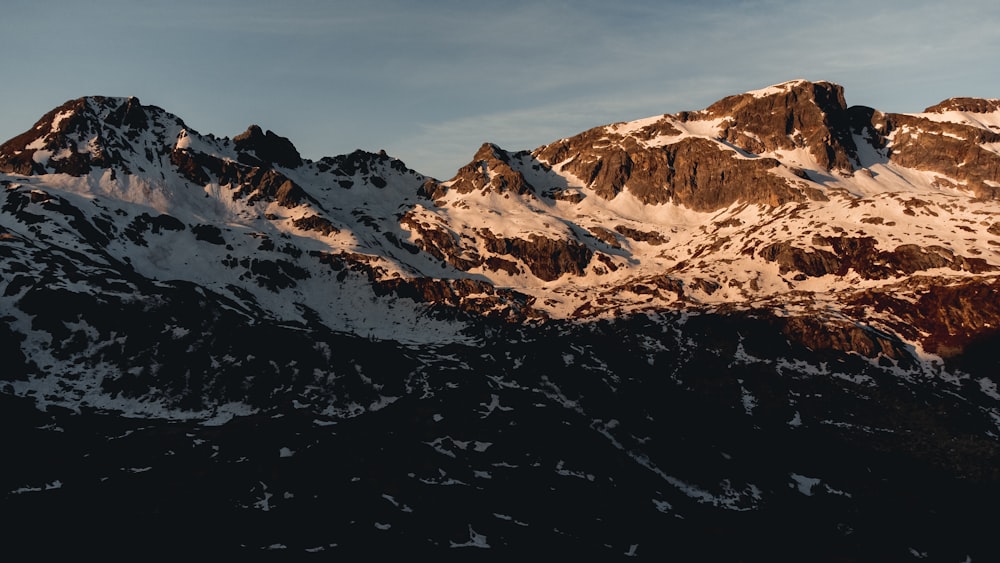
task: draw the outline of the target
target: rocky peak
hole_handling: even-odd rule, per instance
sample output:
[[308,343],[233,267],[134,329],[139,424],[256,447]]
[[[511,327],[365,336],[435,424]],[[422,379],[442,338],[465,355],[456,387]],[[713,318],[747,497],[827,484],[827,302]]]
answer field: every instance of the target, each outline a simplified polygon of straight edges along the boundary
[[842,86],[833,83],[796,80],[763,89],[725,98],[708,107],[700,117],[725,118],[720,134],[723,139],[748,152],[759,154],[770,151],[792,150],[805,148],[823,168],[853,171],[857,150],[851,135],[850,118]]
[[460,169],[456,175],[447,183],[441,185],[462,194],[478,191],[502,193],[510,192],[520,195],[524,195],[532,192],[533,188],[526,180],[521,172],[515,169],[512,165],[513,159],[519,156],[526,156],[528,153],[510,153],[491,143],[484,143],[476,152],[471,162]]
[[983,113],[981,114],[1000,112],[1000,99],[988,99],[965,97],[955,97],[943,101],[938,104],[929,107],[924,110],[924,113],[941,113],[952,111],[971,113]]
[[[0,170],[22,174],[63,173],[78,176],[88,173],[92,168],[110,168],[131,169],[134,160],[153,161],[157,156],[148,145],[172,143],[178,131],[186,127],[180,119],[154,106],[143,106],[136,97],[90,96],[71,100],[44,115],[32,128],[0,146]],[[142,140],[143,135],[149,135],[148,143]]]
[[402,161],[391,157],[383,150],[378,153],[374,153],[358,149],[348,154],[329,157],[324,157],[318,161],[318,166],[321,171],[334,171],[339,174],[347,176],[354,176],[358,174],[367,175],[377,172],[379,167],[384,165],[402,172],[409,170]]
[[124,102],[119,104],[117,108],[113,110],[105,117],[104,121],[109,124],[118,127],[124,127],[130,130],[139,130],[146,129],[148,125],[147,115],[138,98],[134,97],[128,97]]
[[[884,114],[870,109],[866,129],[866,137],[877,148],[889,148],[886,158],[896,165],[936,174],[935,183],[939,188],[957,189],[969,192],[981,199],[1000,199],[1000,156],[991,147],[1000,142],[1000,100],[969,98],[951,98],[928,108],[921,114]],[[855,126],[862,125],[860,113]]]
[[240,159],[246,163],[255,165],[266,164],[272,164],[288,168],[294,168],[300,166],[303,162],[299,153],[289,139],[278,135],[270,130],[264,132],[257,124],[251,124],[246,131],[233,139],[236,148],[240,155]]
[[[388,155],[384,150],[374,153],[358,149],[348,154],[322,158],[314,164],[318,171],[338,177],[336,181],[341,188],[350,189],[356,185],[371,186],[380,189],[384,188],[388,185],[390,177],[400,175],[412,178],[418,182],[424,182],[424,177],[415,171],[409,168],[401,161]],[[427,183],[434,183],[430,179]]]

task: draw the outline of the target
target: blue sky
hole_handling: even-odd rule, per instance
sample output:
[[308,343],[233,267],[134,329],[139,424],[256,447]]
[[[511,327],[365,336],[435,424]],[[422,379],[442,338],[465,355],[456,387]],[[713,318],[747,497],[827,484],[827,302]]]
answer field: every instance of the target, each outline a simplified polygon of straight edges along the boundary
[[5,50],[0,62],[0,138],[7,139],[29,128],[43,113],[72,98],[88,95],[134,96],[175,113],[200,132],[233,137],[253,122],[291,139],[307,159],[381,148],[423,173],[446,179],[470,159],[481,142],[492,141],[510,150],[529,149],[600,124],[701,108],[724,96],[796,78],[833,81],[845,86],[847,102],[895,112],[915,112],[950,96],[1000,97],[1000,4],[994,0],[938,2],[890,0],[793,1],[765,0],[624,1],[554,0],[490,2],[456,1],[181,0],[150,2],[135,0],[5,0],[0,24]]

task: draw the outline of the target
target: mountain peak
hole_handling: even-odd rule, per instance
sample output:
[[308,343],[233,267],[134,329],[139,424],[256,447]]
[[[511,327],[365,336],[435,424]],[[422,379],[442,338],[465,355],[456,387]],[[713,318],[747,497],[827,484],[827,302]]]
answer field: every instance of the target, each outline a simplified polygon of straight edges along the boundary
[[521,156],[527,153],[511,154],[495,144],[487,142],[482,144],[473,157],[472,161],[460,169],[452,179],[444,184],[451,190],[461,193],[469,193],[475,191],[503,193],[510,192],[520,195],[532,192],[532,187],[526,180],[522,172],[512,167],[512,161],[514,157]]
[[726,118],[720,134],[725,140],[750,153],[758,154],[769,151],[806,149],[822,167],[828,170],[837,169],[852,172],[855,167],[857,149],[851,135],[851,121],[842,86],[826,81],[815,82],[796,80],[724,98],[704,110],[708,116]]
[[[53,110],[22,136],[0,146],[0,171],[0,192],[0,414],[8,436],[0,493],[7,513],[57,515],[41,527],[30,517],[7,533],[33,550],[47,541],[75,552],[104,541],[132,550],[169,535],[178,551],[311,553],[336,547],[336,554],[462,554],[491,546],[500,559],[526,558],[537,551],[652,559],[788,558],[823,549],[828,559],[998,560],[979,514],[994,504],[1000,468],[1000,355],[1000,112],[974,99],[953,99],[927,115],[890,114],[845,104],[840,86],[798,80],[728,98],[709,109],[599,126],[534,150],[513,152],[490,143],[470,147],[470,161],[447,183],[421,176],[387,154],[360,151],[291,167],[299,158],[290,141],[254,124],[233,140],[195,133],[170,114],[132,98],[81,97]],[[93,499],[113,518],[81,518],[80,499]]]
[[945,100],[936,105],[925,108],[924,113],[944,113],[950,111],[986,114],[991,113],[1000,112],[1000,99],[990,99],[967,97],[953,97]]
[[839,88],[839,85],[824,81],[813,82],[806,79],[795,79],[768,86],[761,89],[749,91],[745,93],[759,98],[790,93],[795,90],[799,90],[808,89],[816,85],[831,86]]
[[[111,97],[98,95],[78,98],[67,102],[47,113],[30,129],[0,146],[0,170],[22,174],[64,173],[75,176],[86,174],[93,168],[129,168],[141,144],[144,150],[154,143],[173,144],[179,132],[187,126],[177,117],[155,106],[143,106],[137,97]],[[140,156],[151,154],[144,151]]]
[[280,136],[269,130],[265,132],[257,124],[251,124],[245,132],[233,138],[237,150],[240,154],[241,161],[251,164],[273,164],[288,168],[294,168],[300,166],[303,162],[299,153],[292,143],[288,138]]

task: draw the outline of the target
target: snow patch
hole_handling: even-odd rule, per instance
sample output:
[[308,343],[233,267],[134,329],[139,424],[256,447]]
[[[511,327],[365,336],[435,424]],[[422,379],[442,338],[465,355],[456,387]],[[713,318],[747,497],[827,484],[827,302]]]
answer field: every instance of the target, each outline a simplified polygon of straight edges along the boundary
[[791,486],[797,488],[800,493],[807,496],[813,496],[813,488],[821,483],[821,480],[817,478],[812,478],[797,474],[791,472],[790,476],[794,482]]
[[469,525],[468,527],[469,537],[468,541],[462,543],[450,542],[450,548],[460,548],[471,547],[475,548],[488,549],[491,547],[487,542],[487,537],[484,535],[477,532]]

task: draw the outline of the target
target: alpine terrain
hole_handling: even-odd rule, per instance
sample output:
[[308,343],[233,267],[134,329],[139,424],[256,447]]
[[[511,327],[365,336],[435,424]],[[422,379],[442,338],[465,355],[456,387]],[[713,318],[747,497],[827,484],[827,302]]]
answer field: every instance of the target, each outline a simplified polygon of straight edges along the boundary
[[166,111],[131,98],[87,97],[69,101],[0,147],[0,470],[0,515],[6,553],[224,556],[272,559],[426,555],[457,560],[558,558],[751,561],[996,561],[1000,470],[1000,100],[953,98],[913,115],[847,105],[840,85],[798,80],[722,99],[708,108],[601,126],[529,151],[511,152],[488,142],[447,182],[425,176],[382,152],[304,160],[288,139],[254,125],[231,139],[200,133]]

